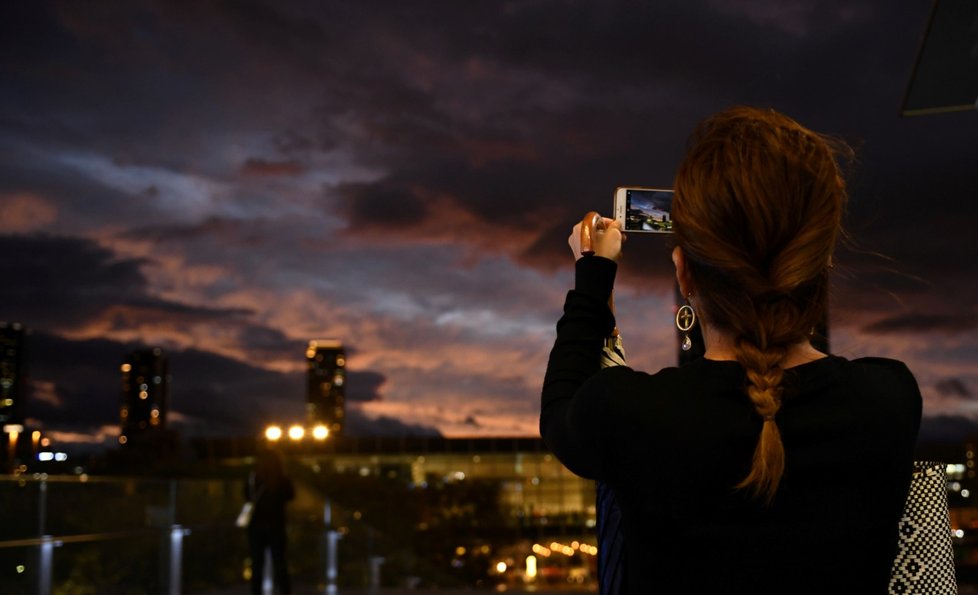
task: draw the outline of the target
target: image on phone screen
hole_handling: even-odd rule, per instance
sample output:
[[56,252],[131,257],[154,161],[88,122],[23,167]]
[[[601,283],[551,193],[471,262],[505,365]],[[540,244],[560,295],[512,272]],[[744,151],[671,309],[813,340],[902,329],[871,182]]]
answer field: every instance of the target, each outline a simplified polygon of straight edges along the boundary
[[[673,194],[672,190],[640,188],[618,188],[616,194],[616,200],[619,204],[616,210],[620,216],[625,231],[661,233],[668,233],[672,231],[671,209]],[[623,198],[623,205],[619,202]]]

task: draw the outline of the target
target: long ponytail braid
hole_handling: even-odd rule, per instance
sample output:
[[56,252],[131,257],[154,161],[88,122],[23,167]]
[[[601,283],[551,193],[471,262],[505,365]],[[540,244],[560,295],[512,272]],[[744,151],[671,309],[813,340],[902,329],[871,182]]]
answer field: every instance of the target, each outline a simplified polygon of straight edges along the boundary
[[736,486],[767,504],[774,500],[785,469],[785,452],[776,418],[782,404],[784,370],[781,364],[790,346],[805,340],[823,315],[827,299],[827,269],[839,230],[846,196],[836,160],[838,154],[848,155],[847,147],[811,132],[786,116],[770,110],[736,107],[709,118],[697,128],[676,178],[673,216],[678,244],[683,249],[699,296],[699,313],[707,322],[730,333],[735,339],[734,352],[746,375],[745,393],[762,424],[748,475]]

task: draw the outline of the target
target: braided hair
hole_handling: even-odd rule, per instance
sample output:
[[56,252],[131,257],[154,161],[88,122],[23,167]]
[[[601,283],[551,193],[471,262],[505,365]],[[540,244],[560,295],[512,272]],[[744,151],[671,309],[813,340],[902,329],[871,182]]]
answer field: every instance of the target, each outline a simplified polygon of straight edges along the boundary
[[683,251],[699,297],[698,311],[704,320],[734,336],[734,352],[747,377],[746,393],[763,423],[749,474],[735,487],[748,490],[753,497],[772,503],[784,472],[785,455],[777,420],[783,392],[783,360],[790,346],[806,340],[824,315],[827,299],[828,272],[847,196],[839,167],[839,157],[851,158],[851,150],[839,141],[814,133],[780,112],[738,106],[712,116],[697,126],[676,177],[673,216],[677,243]]

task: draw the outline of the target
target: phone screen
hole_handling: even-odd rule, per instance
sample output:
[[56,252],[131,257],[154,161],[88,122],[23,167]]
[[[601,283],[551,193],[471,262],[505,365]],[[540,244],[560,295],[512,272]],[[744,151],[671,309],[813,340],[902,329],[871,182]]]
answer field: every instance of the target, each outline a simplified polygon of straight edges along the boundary
[[668,233],[672,231],[672,224],[671,211],[673,194],[673,190],[634,188],[620,188],[619,192],[624,191],[624,231]]

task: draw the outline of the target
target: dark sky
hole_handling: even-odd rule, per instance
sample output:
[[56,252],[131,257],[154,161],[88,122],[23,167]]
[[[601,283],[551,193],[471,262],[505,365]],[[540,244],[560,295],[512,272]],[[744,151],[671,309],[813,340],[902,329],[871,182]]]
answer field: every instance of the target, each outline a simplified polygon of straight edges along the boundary
[[[568,229],[589,209],[609,211],[616,185],[669,186],[691,130],[701,118],[736,103],[775,108],[820,131],[845,138],[858,152],[850,173],[849,239],[836,258],[831,320],[832,350],[844,356],[881,355],[906,359],[922,386],[931,435],[944,427],[967,428],[978,414],[978,114],[973,112],[905,119],[897,115],[929,12],[930,2],[723,0],[660,2],[360,2],[278,1],[130,2],[19,2],[5,8],[0,37],[0,318],[33,328],[31,418],[62,440],[112,441],[118,432],[119,364],[127,349],[162,345],[171,356],[173,424],[189,433],[247,433],[269,420],[301,417],[304,346],[309,339],[334,337],[348,345],[353,424],[360,433],[440,432],[446,435],[536,435],[539,386],[564,293],[572,281]],[[659,239],[632,237],[620,275],[619,318],[633,366],[651,369],[675,363],[668,246]]]

